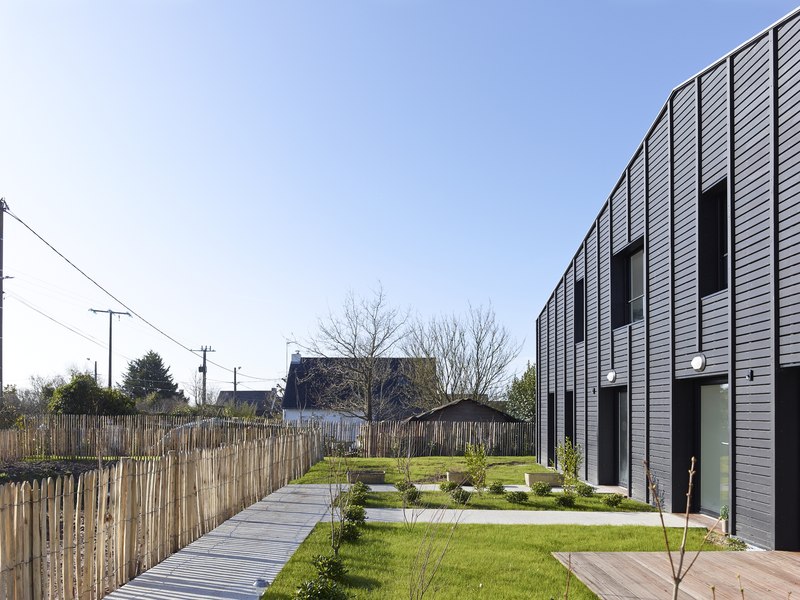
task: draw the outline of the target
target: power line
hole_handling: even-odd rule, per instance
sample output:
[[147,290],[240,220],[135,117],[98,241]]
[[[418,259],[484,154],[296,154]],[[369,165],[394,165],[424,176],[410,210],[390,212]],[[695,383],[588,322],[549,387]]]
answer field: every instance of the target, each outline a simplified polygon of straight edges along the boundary
[[[2,207],[3,212],[8,214],[74,269],[108,296],[154,330],[174,343],[183,349],[191,353],[199,358],[200,354],[167,333],[145,318],[113,294],[84,271],[57,249],[26,223],[9,209],[7,204],[3,204]],[[207,362],[219,368],[232,373],[233,369],[224,366],[211,360],[207,360]],[[239,373],[240,376],[244,376],[253,379],[259,379],[257,377]],[[278,380],[279,378],[263,379],[265,381]]]
[[42,311],[23,299],[13,292],[7,292],[5,293],[30,309],[71,332],[105,349],[107,346],[99,341],[88,336]]

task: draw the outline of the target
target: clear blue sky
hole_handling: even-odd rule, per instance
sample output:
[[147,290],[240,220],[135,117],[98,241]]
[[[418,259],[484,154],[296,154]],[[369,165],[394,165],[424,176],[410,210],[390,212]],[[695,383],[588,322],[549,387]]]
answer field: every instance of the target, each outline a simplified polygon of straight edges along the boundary
[[[499,318],[524,345],[516,370],[535,357],[534,319],[672,88],[796,8],[785,0],[470,1],[392,0],[370,1],[4,0],[0,7],[0,191],[15,214],[137,312],[192,349],[211,344],[217,363],[264,379],[284,376],[287,338],[308,335],[319,316],[340,305],[348,289],[366,294],[381,281],[392,302],[424,317],[491,302]],[[87,312],[91,308],[122,310],[9,217],[5,219],[5,281],[4,381],[25,386],[30,375],[51,375],[98,360],[101,374],[107,371],[108,317]],[[161,354],[182,386],[193,377],[200,360],[133,318],[114,321],[115,380],[130,360],[153,348]],[[208,377],[215,387],[231,388],[232,374],[212,365]],[[31,309],[28,304],[98,342],[78,336]],[[241,378],[246,388],[257,389],[273,385]]]

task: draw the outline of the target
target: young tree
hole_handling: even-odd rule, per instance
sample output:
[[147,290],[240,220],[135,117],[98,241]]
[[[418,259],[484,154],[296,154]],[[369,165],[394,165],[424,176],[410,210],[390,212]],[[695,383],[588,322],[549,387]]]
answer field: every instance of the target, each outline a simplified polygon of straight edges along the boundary
[[471,398],[477,401],[495,398],[503,394],[508,381],[507,368],[519,354],[521,347],[511,336],[509,331],[497,321],[494,311],[491,306],[470,307],[464,318],[455,315],[432,318],[429,322],[418,321],[412,325],[405,346],[406,353],[411,356],[434,360],[420,360],[416,362],[415,380],[419,386],[428,386],[425,409],[463,398]]
[[534,421],[536,413],[536,366],[531,366],[529,362],[526,370],[520,378],[514,376],[513,380],[508,390],[506,410],[512,416],[525,421]]
[[108,415],[131,414],[135,412],[134,401],[119,390],[98,387],[92,376],[86,374],[75,374],[70,382],[56,388],[49,402],[49,410],[54,413],[61,414],[91,414]]
[[326,389],[324,398],[328,408],[369,421],[388,408],[388,400],[396,393],[390,359],[404,336],[407,313],[389,305],[384,289],[380,285],[371,297],[357,297],[352,291],[348,293],[340,313],[330,312],[327,317],[318,319],[318,332],[301,347],[316,357],[342,359],[319,362],[319,371],[314,375],[336,389]]
[[126,394],[135,399],[146,397],[152,393],[159,399],[165,399],[183,395],[178,390],[177,384],[173,380],[168,368],[164,365],[162,357],[157,353],[151,350],[142,357],[131,361],[123,378],[122,389]]

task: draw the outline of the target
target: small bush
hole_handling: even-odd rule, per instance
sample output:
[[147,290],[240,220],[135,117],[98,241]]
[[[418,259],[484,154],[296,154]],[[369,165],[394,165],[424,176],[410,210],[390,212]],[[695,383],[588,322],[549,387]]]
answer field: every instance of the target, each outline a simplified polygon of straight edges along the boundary
[[366,492],[359,489],[352,488],[348,493],[348,501],[351,506],[362,506],[362,507],[366,504],[367,494]]
[[414,488],[414,484],[409,481],[401,481],[395,484],[395,488],[400,492],[404,492],[409,489]]
[[357,481],[351,485],[350,490],[360,492],[365,494],[371,491],[371,488],[366,484],[361,481]]
[[494,481],[496,482],[491,483],[488,489],[491,494],[501,495],[501,494],[505,493],[505,488],[503,484],[498,481]]
[[356,505],[350,505],[346,510],[344,516],[346,521],[354,523],[360,526],[365,524],[366,516],[364,507]]
[[321,577],[303,582],[297,589],[294,598],[297,600],[347,600],[347,594],[340,588],[335,581]]
[[603,503],[610,507],[619,507],[623,499],[622,495],[617,493],[613,493],[607,495],[602,498]]
[[457,487],[450,492],[450,496],[455,503],[463,505],[467,504],[471,497],[471,493],[461,487]]
[[539,481],[541,482],[534,482],[531,487],[531,491],[537,496],[547,496],[551,493],[552,487],[548,483]]
[[347,571],[341,558],[337,556],[327,555],[315,555],[311,562],[316,569],[319,577],[336,581],[341,581]]
[[443,481],[439,486],[440,490],[446,493],[451,493],[454,489],[461,487],[454,481]]
[[586,483],[581,482],[575,485],[575,490],[578,495],[582,497],[591,497],[594,495],[595,489],[590,485]]
[[571,508],[575,506],[576,497],[574,493],[565,492],[555,497],[555,502],[558,506],[566,508]]
[[361,535],[361,531],[359,527],[356,523],[349,521],[344,521],[341,525],[340,536],[341,534],[341,541],[348,542],[354,542],[358,540]]
[[509,503],[516,504],[522,504],[528,501],[529,498],[527,493],[523,491],[512,491],[505,494],[505,498]]
[[419,490],[414,487],[411,487],[402,492],[402,498],[404,502],[413,504],[419,500],[421,494]]

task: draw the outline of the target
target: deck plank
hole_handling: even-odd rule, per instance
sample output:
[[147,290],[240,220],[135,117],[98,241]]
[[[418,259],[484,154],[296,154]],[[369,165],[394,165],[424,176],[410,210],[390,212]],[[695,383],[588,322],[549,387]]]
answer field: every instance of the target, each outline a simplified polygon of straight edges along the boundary
[[[800,553],[792,552],[703,552],[681,585],[680,600],[708,600],[711,596],[711,585],[715,586],[716,600],[742,600],[737,575],[741,575],[741,584],[747,598],[770,599],[787,599],[789,592],[800,599]],[[663,552],[591,552],[567,553],[559,552],[552,555],[565,566],[570,563],[573,574],[600,598],[606,600],[648,600],[669,597],[672,587],[672,577],[668,559]],[[687,553],[685,564],[689,563],[694,553]]]

